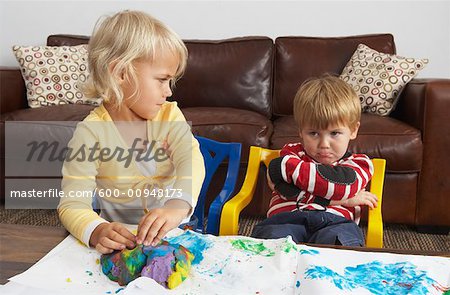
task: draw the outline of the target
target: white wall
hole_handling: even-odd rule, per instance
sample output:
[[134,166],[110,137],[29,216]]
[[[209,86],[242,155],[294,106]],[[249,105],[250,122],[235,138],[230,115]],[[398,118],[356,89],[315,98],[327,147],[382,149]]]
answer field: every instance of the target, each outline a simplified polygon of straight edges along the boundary
[[260,35],[272,37],[291,35],[316,36],[341,36],[376,33],[393,33],[395,40],[398,54],[411,57],[430,58],[430,64],[420,73],[418,77],[437,77],[450,78],[450,1],[265,1],[121,1],[0,1],[0,66],[16,66],[17,64],[11,50],[12,45],[45,45],[47,35],[60,33],[90,35],[93,27],[99,16],[112,13],[124,9],[137,9],[147,11],[170,26],[184,39],[215,39],[251,35]]

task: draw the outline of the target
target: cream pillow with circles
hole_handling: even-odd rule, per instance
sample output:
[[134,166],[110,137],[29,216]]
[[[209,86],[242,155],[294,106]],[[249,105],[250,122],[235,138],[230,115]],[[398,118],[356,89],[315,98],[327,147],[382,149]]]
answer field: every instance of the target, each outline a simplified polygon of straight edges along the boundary
[[80,83],[85,82],[89,74],[87,63],[87,45],[79,45],[77,46],[59,46],[55,47],[47,46],[13,46],[13,52],[21,68],[21,72],[26,85],[28,103],[31,108],[36,108],[42,106],[65,104],[88,104],[99,105],[100,99],[88,99],[84,96],[79,87]]
[[376,51],[363,44],[359,44],[353,55],[341,73],[340,78],[352,86],[360,99],[362,107],[362,111],[379,115],[384,116],[388,115],[394,108],[398,100],[400,94],[405,85],[417,75],[428,63],[428,59],[424,59],[408,58],[395,55],[387,54]]

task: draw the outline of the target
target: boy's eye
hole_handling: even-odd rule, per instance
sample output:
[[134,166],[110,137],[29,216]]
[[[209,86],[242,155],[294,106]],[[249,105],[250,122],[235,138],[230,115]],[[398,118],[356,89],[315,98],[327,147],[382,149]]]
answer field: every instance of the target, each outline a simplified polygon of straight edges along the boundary
[[332,131],[331,134],[332,136],[336,136],[342,133],[338,131]]
[[318,132],[314,131],[310,131],[309,134],[311,136],[318,136]]

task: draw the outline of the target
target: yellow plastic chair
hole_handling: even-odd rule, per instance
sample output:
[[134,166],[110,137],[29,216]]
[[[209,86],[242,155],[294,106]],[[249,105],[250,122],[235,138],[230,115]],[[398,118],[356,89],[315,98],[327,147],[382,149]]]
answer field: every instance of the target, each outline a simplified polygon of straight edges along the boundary
[[[252,146],[250,152],[247,171],[244,182],[240,191],[230,200],[223,206],[221,217],[219,235],[238,235],[239,224],[238,224],[240,212],[250,203],[254,195],[256,187],[258,174],[261,162],[267,167],[272,159],[279,157],[280,150],[273,150]],[[386,160],[382,159],[372,159],[374,166],[374,174],[371,181],[370,191],[378,197],[378,203],[376,208],[369,210],[368,219],[368,226],[366,238],[366,246],[374,248],[382,248],[383,244],[383,227],[381,207],[382,201],[382,194],[384,182]]]

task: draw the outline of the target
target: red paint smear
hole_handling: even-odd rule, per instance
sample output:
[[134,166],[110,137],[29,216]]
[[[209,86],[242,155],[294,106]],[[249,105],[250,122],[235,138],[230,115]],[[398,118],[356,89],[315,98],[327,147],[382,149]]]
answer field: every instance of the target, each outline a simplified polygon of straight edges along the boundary
[[436,284],[432,284],[433,287],[437,290],[443,292],[449,291],[450,289],[450,287],[445,287],[442,285],[436,282]]

